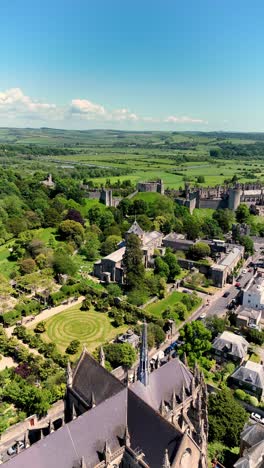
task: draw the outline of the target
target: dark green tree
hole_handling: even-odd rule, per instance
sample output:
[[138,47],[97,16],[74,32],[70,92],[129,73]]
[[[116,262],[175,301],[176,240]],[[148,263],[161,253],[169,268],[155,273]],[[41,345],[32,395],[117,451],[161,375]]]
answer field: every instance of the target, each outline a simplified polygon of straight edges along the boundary
[[208,407],[209,429],[209,441],[221,441],[229,447],[238,446],[240,441],[240,435],[245,423],[248,419],[248,415],[245,410],[235,399],[229,389],[225,389],[215,393],[210,394]]
[[135,234],[131,234],[127,236],[125,255],[124,253],[123,261],[126,277],[126,283],[129,290],[140,288],[144,281],[145,269],[143,263],[143,253],[141,247],[141,241]]

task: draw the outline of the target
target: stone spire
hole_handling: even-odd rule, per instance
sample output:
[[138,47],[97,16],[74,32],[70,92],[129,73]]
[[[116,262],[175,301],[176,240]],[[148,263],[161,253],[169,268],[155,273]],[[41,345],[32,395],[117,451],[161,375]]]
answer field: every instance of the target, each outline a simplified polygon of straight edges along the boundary
[[166,449],[165,452],[162,465],[162,468],[171,468],[171,466],[169,458],[168,449]]
[[104,367],[105,367],[105,355],[102,345],[100,348],[99,357],[99,361],[101,366]]
[[138,369],[138,381],[139,379],[143,385],[147,386],[149,382],[149,364],[148,353],[147,332],[147,324],[145,320],[143,325],[142,332],[141,340],[140,355],[140,361]]
[[67,366],[67,387],[72,387],[73,377],[70,361],[68,361]]

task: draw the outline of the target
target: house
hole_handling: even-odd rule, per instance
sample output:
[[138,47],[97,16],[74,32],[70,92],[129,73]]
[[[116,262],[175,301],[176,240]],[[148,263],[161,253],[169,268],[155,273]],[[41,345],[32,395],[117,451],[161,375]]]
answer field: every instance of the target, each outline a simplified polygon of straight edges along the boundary
[[263,468],[264,464],[264,426],[259,423],[254,423],[256,424],[246,426],[241,434],[240,447],[240,457],[238,461],[234,464],[234,468]]
[[231,333],[233,332],[224,331],[223,333],[215,338],[212,345],[212,348],[217,357],[221,360],[226,359],[230,359],[236,362],[242,362],[246,357],[249,344],[242,336]]
[[[122,260],[126,250],[125,241],[123,241],[119,249],[98,261],[94,263],[94,269],[93,274],[102,281],[107,283],[112,282],[116,282],[122,284],[124,281],[124,272]],[[143,260],[145,267],[149,266],[150,264],[156,249],[161,249],[163,234],[157,231],[145,232],[135,220],[134,222],[125,235],[125,239],[127,239],[128,235],[133,234],[138,236],[141,242],[141,246],[143,254]]]
[[246,287],[242,289],[243,295],[242,303],[244,307],[251,308],[258,310],[263,310],[262,315],[264,318],[264,278],[258,271],[249,282]]
[[117,338],[117,342],[122,343],[127,343],[131,344],[134,348],[137,348],[139,344],[139,336],[135,334],[132,330],[128,330],[127,332],[122,335],[119,335]]
[[243,306],[242,306],[237,309],[236,314],[237,314],[236,321],[236,326],[239,327],[252,327],[250,328],[258,327],[259,324],[261,319],[261,314],[262,316],[261,310],[255,310],[251,308],[247,308]]
[[230,385],[240,388],[251,394],[261,400],[264,395],[264,368],[262,364],[258,364],[251,361],[247,361],[245,365],[243,365],[236,369],[229,379]]
[[234,270],[244,255],[244,248],[239,245],[232,247],[228,244],[228,248],[226,252],[221,255],[219,260],[211,268],[211,277],[215,286],[218,287],[223,287],[227,281],[229,275],[232,275]]

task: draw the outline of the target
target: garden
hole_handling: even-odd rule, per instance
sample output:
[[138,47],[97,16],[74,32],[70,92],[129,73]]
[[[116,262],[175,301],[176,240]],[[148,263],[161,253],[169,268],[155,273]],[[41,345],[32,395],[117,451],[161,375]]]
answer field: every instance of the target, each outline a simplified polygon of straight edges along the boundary
[[123,333],[127,328],[126,324],[116,328],[112,324],[110,319],[107,313],[95,312],[92,306],[89,311],[81,310],[81,305],[77,305],[52,317],[45,322],[45,327],[46,331],[42,334],[43,340],[48,342],[55,343],[60,352],[64,352],[69,345],[74,340],[78,340],[81,345],[85,345],[90,352],[95,350],[95,348],[102,344],[110,341],[115,338],[116,335]]

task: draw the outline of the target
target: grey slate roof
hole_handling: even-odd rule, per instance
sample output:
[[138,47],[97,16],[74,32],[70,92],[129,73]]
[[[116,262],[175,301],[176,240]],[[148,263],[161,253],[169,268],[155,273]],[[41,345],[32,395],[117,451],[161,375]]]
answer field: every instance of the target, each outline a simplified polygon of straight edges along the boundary
[[153,408],[158,412],[162,400],[169,402],[171,401],[173,392],[174,390],[176,395],[180,395],[183,384],[186,390],[190,390],[192,375],[191,373],[178,358],[176,358],[169,361],[163,366],[150,373],[149,378],[149,383],[147,387],[138,380],[130,386],[130,389]]
[[183,436],[176,428],[162,417],[132,391],[128,390],[128,426],[131,439],[131,445],[133,449],[140,448],[145,455],[144,461],[153,468],[161,468],[166,447],[168,450],[171,463],[175,457],[175,456]]
[[250,450],[244,451],[243,457],[238,460],[234,465],[235,468],[263,468],[264,466],[264,440],[262,440],[249,449]]
[[251,361],[248,361],[245,366],[241,366],[237,369],[234,372],[231,377],[238,380],[251,384],[259,388],[264,389],[264,367],[260,364],[255,363]]
[[92,393],[94,394],[96,405],[109,398],[124,389],[124,387],[122,383],[104,368],[86,351],[84,351],[74,372],[72,387],[75,392],[90,406],[92,398]]
[[212,347],[217,350],[221,351],[226,352],[232,355],[240,358],[244,358],[247,352],[247,347],[248,349],[249,344],[243,337],[227,331],[224,331],[221,335],[217,336],[213,342]]
[[100,456],[104,450],[105,440],[109,443],[110,449],[113,451],[119,448],[120,444],[118,438],[123,438],[125,431],[127,415],[127,389],[123,388],[121,392],[80,416],[79,417],[30,447],[9,461],[4,465],[8,468],[73,468],[73,466],[79,466],[78,463],[83,455],[87,468],[93,468],[96,464],[100,462]]
[[137,222],[136,220],[135,220],[127,232],[127,234],[131,234],[142,235],[144,234],[144,232]]
[[241,440],[247,443],[251,447],[262,440],[264,440],[264,427],[261,423],[256,423],[252,425],[249,425],[245,428],[241,434]]

